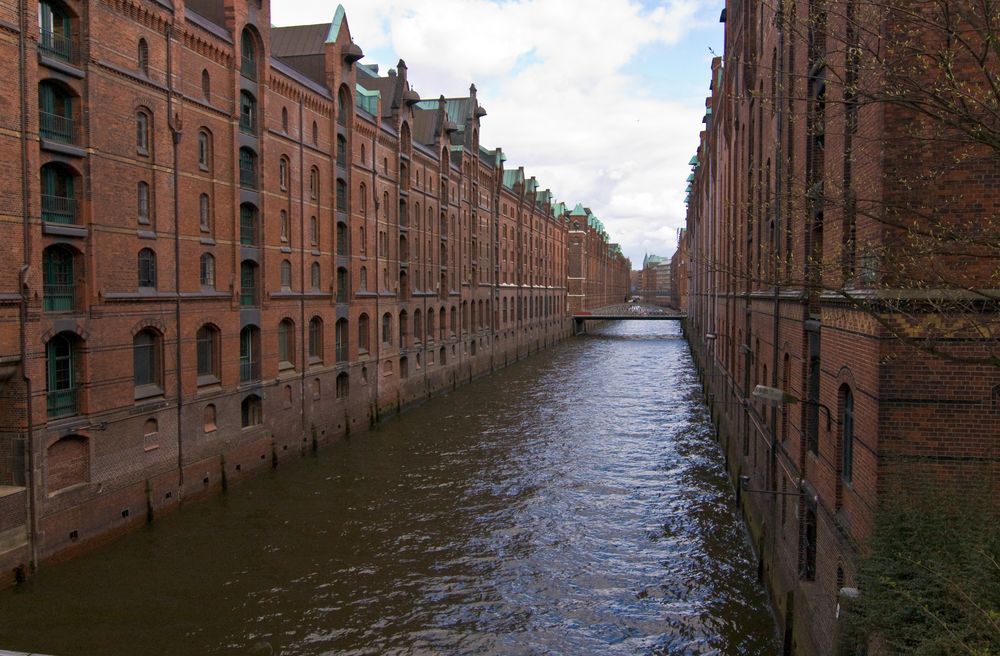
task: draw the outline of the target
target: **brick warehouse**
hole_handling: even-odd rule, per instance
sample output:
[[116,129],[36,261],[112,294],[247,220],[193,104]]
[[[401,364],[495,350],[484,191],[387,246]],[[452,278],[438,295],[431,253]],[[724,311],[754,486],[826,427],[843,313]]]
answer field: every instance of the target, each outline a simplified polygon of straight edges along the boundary
[[584,222],[520,169],[505,169],[503,151],[479,145],[479,122],[486,113],[475,97],[423,100],[410,87],[404,62],[381,77],[376,67],[362,65],[341,7],[329,25],[271,28],[268,2],[236,0],[2,0],[0,4],[0,48],[5,90],[0,96],[1,228],[10,258],[0,272],[0,578],[9,579],[54,556],[68,555],[239,478],[371,425],[380,417],[556,343],[571,332],[569,313],[625,298],[630,265],[589,211]]
[[[692,164],[687,224],[678,253],[687,259],[688,331],[732,477],[747,477],[737,492],[783,629],[784,654],[831,654],[837,650],[843,590],[855,587],[856,562],[872,532],[880,503],[931,488],[996,498],[1000,457],[1000,380],[996,286],[1000,159],[980,142],[960,138],[947,116],[920,116],[912,100],[940,90],[933,70],[913,69],[914,50],[945,48],[951,43],[894,9],[895,4],[845,0],[763,3],[728,1],[721,19],[725,24],[725,55],[714,60],[700,146]],[[975,88],[981,72],[961,52],[954,57],[957,82]],[[801,403],[771,404],[751,394],[757,384],[778,388]]]

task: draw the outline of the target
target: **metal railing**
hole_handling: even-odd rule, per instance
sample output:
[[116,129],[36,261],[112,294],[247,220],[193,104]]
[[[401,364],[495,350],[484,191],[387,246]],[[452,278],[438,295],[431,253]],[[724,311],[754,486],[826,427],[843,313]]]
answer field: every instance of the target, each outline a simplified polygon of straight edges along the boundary
[[41,199],[42,219],[47,222],[67,224],[76,224],[77,211],[75,198],[42,194]]
[[75,294],[74,285],[68,284],[45,283],[43,287],[44,300],[43,307],[46,312],[51,312],[70,311],[74,309],[74,302]]
[[257,361],[251,361],[241,360],[240,365],[240,382],[247,382],[260,380],[260,363]]
[[49,392],[47,394],[47,411],[50,418],[62,417],[72,415],[78,413],[78,391],[74,386],[66,389]]
[[256,287],[242,287],[240,295],[240,305],[243,307],[255,307],[259,305],[257,289]]
[[76,133],[74,120],[70,117],[43,111],[39,113],[39,132],[43,138],[54,140],[66,143],[74,143],[76,140],[75,135]]
[[67,35],[49,30],[42,29],[40,34],[39,47],[44,52],[53,56],[71,63],[75,63],[79,60],[78,52],[78,48],[74,40]]

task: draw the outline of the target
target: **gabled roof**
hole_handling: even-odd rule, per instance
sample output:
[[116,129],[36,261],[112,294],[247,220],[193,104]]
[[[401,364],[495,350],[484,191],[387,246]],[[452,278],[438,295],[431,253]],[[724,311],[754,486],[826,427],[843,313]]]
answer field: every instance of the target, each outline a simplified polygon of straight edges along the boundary
[[284,27],[275,27],[271,29],[271,55],[316,83],[326,84],[325,58],[324,54],[326,37],[329,27],[326,23]]
[[339,34],[346,15],[343,5],[338,4],[333,20],[330,25],[326,41],[330,43],[335,42]]
[[570,214],[570,216],[577,217],[587,217],[588,213],[582,205],[582,204],[578,203],[575,207]]
[[503,185],[509,189],[513,190],[516,185],[524,182],[523,170],[518,169],[512,170],[505,170],[503,177]]

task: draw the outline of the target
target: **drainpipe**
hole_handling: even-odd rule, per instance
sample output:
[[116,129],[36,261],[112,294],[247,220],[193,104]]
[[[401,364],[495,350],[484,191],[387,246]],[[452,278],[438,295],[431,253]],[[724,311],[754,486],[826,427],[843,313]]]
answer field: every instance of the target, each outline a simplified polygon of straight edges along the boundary
[[379,266],[380,249],[379,238],[379,210],[381,206],[377,186],[377,144],[381,121],[381,103],[377,104],[379,114],[376,118],[375,127],[372,138],[371,157],[372,161],[372,186],[373,204],[376,232],[375,267],[374,275],[375,289],[375,308],[374,317],[369,317],[368,338],[370,351],[372,347],[370,335],[372,321],[376,326],[376,337],[374,345],[375,356],[375,366],[372,374],[375,392],[374,397],[376,417],[379,412],[379,384],[380,374],[381,319],[379,309],[380,305],[382,280],[380,276],[381,272]]
[[168,123],[172,138],[172,157],[174,232],[174,248],[175,324],[176,337],[175,354],[175,365],[178,463],[179,485],[183,490],[184,480],[184,469],[182,433],[183,405],[181,330],[181,290],[180,259],[181,255],[180,228],[180,192],[179,147],[182,137],[182,127],[178,118],[174,116],[173,52],[172,47],[173,24],[166,26],[165,36],[167,52],[167,91]]
[[28,488],[26,510],[29,535],[29,565],[32,570],[37,568],[38,555],[37,534],[37,507],[35,477],[35,460],[32,382],[27,369],[28,346],[27,341],[27,323],[29,296],[27,285],[27,277],[31,260],[31,235],[29,218],[31,214],[27,133],[28,127],[27,70],[27,42],[28,18],[25,0],[20,0],[18,4],[19,16],[19,79],[21,172],[23,247],[23,263],[19,271],[18,282],[21,299],[19,303],[19,327],[21,367],[25,393],[27,423],[25,484]]
[[[300,99],[298,108],[299,120],[298,149],[299,153],[300,188],[299,192],[300,220],[300,238],[299,242],[300,256],[300,330],[305,338],[305,276],[306,263],[305,250],[305,201],[306,197],[305,190],[304,135],[305,125],[304,120],[304,99]],[[304,433],[307,429],[306,420],[305,378],[306,364],[304,339],[300,339],[300,371],[300,406],[301,426]]]

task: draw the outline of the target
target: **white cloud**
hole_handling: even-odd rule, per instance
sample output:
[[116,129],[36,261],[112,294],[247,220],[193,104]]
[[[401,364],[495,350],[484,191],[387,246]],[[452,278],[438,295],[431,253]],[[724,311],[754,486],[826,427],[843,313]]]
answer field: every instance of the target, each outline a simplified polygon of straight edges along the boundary
[[[559,199],[571,204],[581,202],[594,210],[637,267],[644,252],[667,253],[673,249],[676,229],[683,224],[687,163],[696,148],[704,108],[700,102],[664,99],[668,90],[654,87],[629,65],[643,47],[676,44],[699,19],[699,0],[672,0],[648,9],[634,0],[441,0],[418,2],[394,0],[357,0],[344,3],[353,38],[367,52],[392,53],[392,61],[381,61],[384,71],[398,56],[406,60],[411,82],[424,98],[465,95],[472,81],[480,88],[479,98],[490,114],[483,119],[482,144],[503,147],[510,167],[522,165]],[[286,2],[271,6],[276,25],[329,21],[334,8],[324,8],[330,16],[318,15],[315,4]],[[701,59],[674,64],[704,68],[706,81],[709,67]]]

